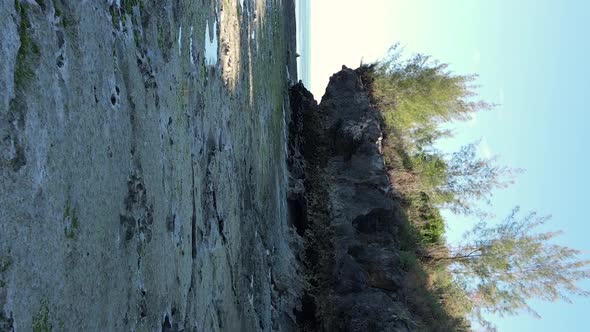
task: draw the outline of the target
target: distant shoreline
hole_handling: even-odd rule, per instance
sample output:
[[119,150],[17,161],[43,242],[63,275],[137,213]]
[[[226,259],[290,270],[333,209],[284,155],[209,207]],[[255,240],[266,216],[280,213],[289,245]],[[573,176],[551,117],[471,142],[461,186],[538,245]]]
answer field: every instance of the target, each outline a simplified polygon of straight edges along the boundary
[[310,47],[311,13],[310,0],[295,0],[296,30],[296,52],[300,55],[297,59],[297,68],[298,78],[304,82],[305,86],[310,87],[311,69],[311,51]]

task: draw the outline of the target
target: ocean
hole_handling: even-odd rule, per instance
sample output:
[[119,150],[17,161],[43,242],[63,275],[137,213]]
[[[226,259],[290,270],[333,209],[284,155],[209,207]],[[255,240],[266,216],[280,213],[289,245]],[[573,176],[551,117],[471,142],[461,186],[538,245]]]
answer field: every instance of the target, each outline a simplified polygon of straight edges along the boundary
[[299,79],[303,81],[304,85],[309,88],[310,86],[311,60],[310,39],[311,11],[310,0],[295,0],[296,8],[296,21],[297,29],[296,33],[297,53],[300,55],[297,59],[297,63],[298,71],[297,75]]

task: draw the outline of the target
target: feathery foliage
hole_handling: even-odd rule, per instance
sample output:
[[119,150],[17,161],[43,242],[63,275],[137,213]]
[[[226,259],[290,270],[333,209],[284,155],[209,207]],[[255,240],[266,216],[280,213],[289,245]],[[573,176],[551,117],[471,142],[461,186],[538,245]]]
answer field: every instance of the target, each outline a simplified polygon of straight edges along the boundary
[[532,212],[520,218],[519,208],[515,208],[503,222],[497,225],[489,225],[485,223],[479,223],[470,231],[465,234],[463,244],[451,250],[451,256],[438,258],[439,260],[446,259],[451,263],[449,269],[457,278],[461,279],[468,285],[467,290],[474,302],[475,313],[480,319],[483,312],[505,315],[525,311],[534,315],[539,315],[525,302],[533,297],[549,301],[565,300],[569,302],[571,295],[590,295],[590,293],[578,287],[576,282],[590,277],[589,261],[579,259],[580,251],[550,242],[561,232],[542,232],[536,231],[550,218]]
[[479,212],[472,203],[480,200],[488,202],[494,189],[506,187],[519,171],[496,165],[496,158],[481,158],[476,155],[478,143],[468,144],[452,155],[445,154],[435,148],[435,144],[439,139],[452,136],[452,132],[447,129],[441,129],[441,124],[452,121],[469,120],[474,113],[491,109],[493,105],[476,99],[474,80],[478,77],[474,75],[456,75],[449,71],[447,65],[434,60],[428,56],[418,54],[407,59],[403,59],[403,51],[398,44],[391,48],[388,57],[382,61],[370,66],[371,75],[371,98],[381,113],[388,137],[403,150],[401,167],[387,156],[388,165],[396,170],[400,179],[417,179],[397,185],[413,185],[402,189],[412,195],[425,193],[429,196],[432,204],[450,209],[456,213],[475,214]]
[[425,322],[427,330],[452,330],[461,331],[470,329],[466,317],[474,318],[483,326],[493,331],[493,325],[485,320],[484,313],[510,315],[524,311],[537,315],[527,302],[533,297],[550,301],[569,300],[570,295],[590,295],[575,283],[590,276],[586,268],[590,262],[578,258],[580,253],[572,248],[555,245],[550,241],[560,232],[536,232],[548,218],[532,213],[520,218],[517,207],[501,224],[491,226],[483,222],[478,224],[465,235],[464,241],[459,247],[450,247],[445,243],[444,234],[445,225],[439,209],[446,208],[457,214],[488,217],[474,205],[478,202],[489,203],[493,190],[507,187],[521,170],[496,165],[497,158],[483,158],[477,155],[478,142],[469,144],[452,154],[445,154],[434,147],[439,139],[452,136],[451,131],[440,128],[444,122],[469,120],[475,112],[489,110],[493,105],[477,99],[474,82],[476,75],[456,75],[449,71],[448,66],[423,55],[416,55],[404,60],[400,46],[395,45],[386,59],[372,65],[363,65],[357,70],[370,93],[371,100],[382,115],[384,135],[382,151],[394,192],[407,219],[399,230],[401,267],[407,277],[401,288],[414,314]]
[[493,106],[483,101],[475,100],[476,94],[473,90],[476,86],[471,83],[478,77],[474,75],[455,75],[448,70],[448,65],[437,61],[428,56],[418,54],[408,59],[403,59],[403,49],[397,44],[390,49],[387,58],[376,64],[374,68],[375,77],[373,97],[377,102],[381,110],[387,113],[385,119],[389,127],[400,129],[409,133],[420,132],[429,134],[425,138],[432,142],[438,138],[444,136],[447,132],[438,128],[439,123],[457,120],[469,120],[474,112],[489,109]]

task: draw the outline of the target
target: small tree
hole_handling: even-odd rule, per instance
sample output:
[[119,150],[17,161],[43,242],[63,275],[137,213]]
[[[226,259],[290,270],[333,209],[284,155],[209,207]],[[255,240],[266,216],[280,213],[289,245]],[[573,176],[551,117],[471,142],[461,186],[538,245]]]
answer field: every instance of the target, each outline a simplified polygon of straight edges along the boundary
[[496,164],[496,158],[482,158],[477,155],[477,149],[479,142],[475,142],[464,146],[458,151],[452,154],[446,164],[445,173],[445,183],[436,188],[439,203],[458,214],[471,214],[477,212],[472,209],[472,201],[482,201],[489,203],[494,189],[504,188],[513,183],[513,178],[523,170],[518,169],[514,169]]
[[477,155],[477,143],[465,146],[455,153],[448,155],[436,149],[436,141],[453,134],[440,126],[444,122],[469,120],[475,112],[492,108],[491,104],[478,100],[473,83],[476,75],[456,75],[449,70],[447,65],[436,61],[427,56],[419,55],[404,59],[399,45],[395,45],[384,60],[362,68],[363,82],[368,83],[371,99],[382,115],[386,140],[383,151],[393,188],[402,200],[405,212],[418,235],[416,252],[432,271],[439,271],[442,278],[431,278],[435,290],[447,310],[458,316],[471,311],[484,326],[492,327],[482,316],[486,312],[503,315],[516,313],[523,310],[536,314],[526,302],[533,297],[553,301],[560,299],[568,300],[571,294],[589,295],[575,283],[590,276],[586,268],[590,262],[578,259],[579,251],[550,243],[560,232],[537,232],[538,228],[549,218],[532,213],[520,218],[516,208],[500,225],[490,226],[482,222],[466,235],[463,245],[455,248],[446,247],[443,236],[444,224],[438,208],[448,208],[456,213],[482,215],[474,206],[475,200],[489,202],[494,189],[506,187],[520,171],[496,165],[496,158],[482,158]]
[[569,302],[571,295],[590,295],[590,293],[578,287],[575,282],[590,277],[590,271],[586,269],[590,261],[578,259],[579,251],[549,242],[561,232],[537,232],[538,227],[548,220],[549,216],[538,216],[534,211],[519,219],[519,210],[517,206],[502,223],[492,226],[482,223],[477,224],[473,229],[465,234],[464,243],[451,251],[450,256],[434,258],[438,261],[449,260],[449,269],[460,283],[464,284],[473,301],[475,317],[486,326],[491,327],[482,317],[483,312],[505,315],[515,314],[523,310],[536,316],[539,315],[525,302],[533,297],[549,301],[563,300]]
[[466,120],[471,118],[472,113],[493,107],[486,102],[472,99],[477,95],[474,91],[475,87],[472,83],[478,76],[472,75],[456,75],[448,70],[448,65],[437,61],[426,55],[418,54],[407,59],[403,58],[403,50],[398,43],[390,49],[388,56],[371,67],[374,72],[374,89],[371,96],[376,100],[379,109],[384,113],[385,123],[398,129],[404,134],[411,134],[412,129],[421,128],[429,128],[431,136],[445,135],[445,132],[437,129],[437,124],[454,120]]
[[388,137],[398,145],[402,144],[406,155],[402,163],[397,162],[390,156],[386,158],[390,167],[403,166],[396,169],[398,173],[394,181],[398,182],[398,187],[413,195],[424,193],[428,194],[434,203],[452,210],[457,213],[468,214],[477,213],[472,209],[473,201],[482,199],[487,200],[491,196],[492,190],[509,184],[513,170],[495,165],[495,160],[478,158],[476,154],[477,143],[470,144],[448,157],[434,147],[438,139],[452,137],[452,132],[439,126],[445,122],[470,119],[474,113],[492,108],[493,105],[477,99],[476,87],[473,83],[477,75],[457,75],[450,71],[447,64],[441,63],[428,56],[420,54],[404,57],[402,48],[397,44],[391,48],[387,57],[380,61],[364,68],[364,75],[370,77],[371,96],[383,118]]
[[426,193],[431,199],[433,205],[449,209],[454,213],[467,215],[472,214],[480,215],[484,214],[474,207],[474,201],[483,201],[488,204],[494,190],[506,187],[512,183],[514,178],[521,170],[498,165],[495,158],[482,158],[477,155],[477,142],[462,147],[460,150],[450,155],[446,155],[430,146],[420,146],[410,158],[411,162],[411,170],[418,176],[413,189],[417,193]]

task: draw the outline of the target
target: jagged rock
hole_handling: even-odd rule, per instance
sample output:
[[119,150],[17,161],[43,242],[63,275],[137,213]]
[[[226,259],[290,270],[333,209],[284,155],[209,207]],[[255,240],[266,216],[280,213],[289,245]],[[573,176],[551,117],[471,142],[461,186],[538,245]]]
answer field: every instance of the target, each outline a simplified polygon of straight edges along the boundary
[[[304,109],[295,112],[306,114],[302,125],[303,141],[314,140],[313,148],[303,153],[306,165],[304,173],[307,229],[306,235],[306,277],[309,282],[307,298],[301,304],[300,324],[304,330],[341,331],[409,331],[403,318],[406,310],[396,297],[399,283],[398,255],[394,237],[394,228],[397,218],[390,186],[379,145],[381,134],[379,113],[370,106],[368,95],[357,71],[345,67],[332,77],[318,108],[300,85],[291,89],[292,105],[300,104]],[[293,101],[302,99],[299,103]]]

